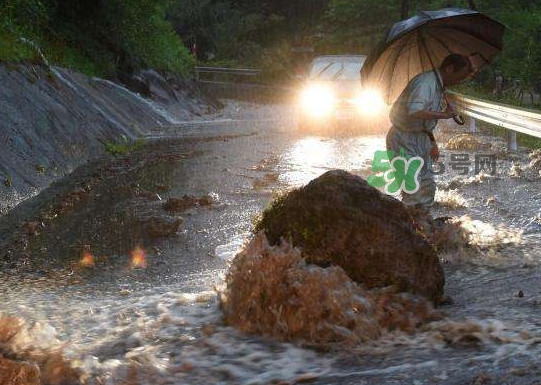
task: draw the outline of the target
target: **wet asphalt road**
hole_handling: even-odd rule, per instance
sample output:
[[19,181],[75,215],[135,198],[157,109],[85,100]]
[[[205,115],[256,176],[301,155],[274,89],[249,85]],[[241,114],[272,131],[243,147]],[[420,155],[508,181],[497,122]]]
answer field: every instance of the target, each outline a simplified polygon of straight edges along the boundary
[[[135,320],[128,326],[134,329],[139,312],[150,318],[158,318],[160,303],[168,303],[171,292],[204,293],[219,285],[234,252],[250,234],[253,220],[277,193],[305,183],[331,168],[342,168],[367,176],[374,151],[383,149],[383,136],[314,136],[297,133],[290,109],[251,109],[234,121],[195,124],[188,127],[175,127],[154,137],[145,148],[127,156],[110,157],[86,166],[0,219],[3,249],[0,291],[5,299],[0,311],[51,323],[63,338],[87,353],[105,358],[122,358],[131,347],[123,345],[127,336],[108,332],[107,322],[113,324],[121,317]],[[539,277],[538,242],[528,245],[500,246],[501,258],[469,260],[449,257],[450,263],[446,265],[447,289],[456,302],[445,310],[454,319],[474,318],[493,331],[479,337],[481,347],[469,342],[440,344],[423,337],[411,336],[395,338],[352,355],[332,354],[332,369],[328,369],[329,355],[317,355],[307,359],[321,374],[316,382],[324,384],[468,384],[489,382],[496,384],[535,384],[541,377],[536,364],[541,326],[538,320]],[[241,361],[235,374],[197,372],[189,379],[165,378],[164,383],[250,383],[251,373]],[[170,236],[150,239],[142,233],[137,223],[155,217],[183,220],[179,230]],[[168,213],[161,208],[166,199],[185,195],[212,197],[211,206],[196,206],[180,213]],[[465,187],[461,192],[472,201],[471,213],[483,206],[473,202],[488,191],[509,191],[508,186],[499,181],[483,186]],[[269,351],[282,351],[271,343],[238,336],[227,328],[220,330],[232,346],[247,343],[260,344]],[[139,244],[146,252],[147,269],[130,269],[130,253]],[[230,347],[226,355],[199,351],[199,359],[220,366],[236,351]],[[88,189],[61,213],[58,206],[71,192]],[[90,250],[96,259],[94,268],[80,267],[83,250]],[[261,365],[261,371],[276,372],[277,355],[270,354]],[[538,182],[518,182],[527,196],[538,188]],[[21,224],[36,220],[40,223],[35,234],[22,230]],[[484,209],[481,218],[497,227],[496,216]],[[99,323],[88,318],[89,310],[94,315],[101,306],[103,317]],[[217,309],[211,304],[203,311],[211,311],[211,319],[220,318]],[[191,337],[197,338],[202,324],[195,320]],[[182,351],[185,343],[172,342],[168,349]],[[520,288],[527,294],[525,301],[515,296]],[[440,214],[450,213],[444,206],[438,210]],[[109,334],[104,342],[95,342],[105,334]],[[286,375],[276,375],[276,379],[292,379]]]

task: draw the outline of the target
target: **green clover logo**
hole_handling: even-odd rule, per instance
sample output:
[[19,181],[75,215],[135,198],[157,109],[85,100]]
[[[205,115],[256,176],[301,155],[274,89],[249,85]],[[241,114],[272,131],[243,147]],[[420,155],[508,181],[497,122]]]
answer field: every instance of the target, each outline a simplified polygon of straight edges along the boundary
[[386,193],[392,195],[396,194],[402,191],[409,194],[413,194],[419,190],[420,185],[418,180],[418,176],[424,164],[424,160],[420,156],[410,157],[405,157],[402,149],[400,156],[395,156],[394,151],[376,151],[373,160],[371,170],[376,174],[368,176],[367,183],[373,187],[378,188],[383,187]]

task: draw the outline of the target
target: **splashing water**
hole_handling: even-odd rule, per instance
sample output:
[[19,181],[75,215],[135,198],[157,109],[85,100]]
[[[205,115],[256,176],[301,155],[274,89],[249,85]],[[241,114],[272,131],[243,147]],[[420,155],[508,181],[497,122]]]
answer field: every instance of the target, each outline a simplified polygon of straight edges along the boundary
[[395,294],[390,290],[378,290],[366,291],[350,279],[340,267],[322,268],[304,263],[299,250],[286,243],[278,247],[271,247],[263,233],[259,233],[234,259],[226,280],[227,287],[223,295],[222,306],[227,321],[243,331],[287,341],[298,341],[307,345],[329,348],[335,343],[355,346],[365,341],[377,339],[387,330],[413,331],[419,325],[439,317],[426,300],[405,294]]
[[[225,234],[214,246],[212,255],[202,259],[199,270],[181,264],[180,281],[163,283],[161,273],[147,280],[161,260],[154,249],[145,246],[147,269],[129,269],[129,256],[110,256],[120,259],[122,274],[96,256],[95,267],[81,270],[89,277],[83,283],[59,287],[55,276],[42,275],[32,280],[23,281],[7,272],[0,272],[0,288],[3,296],[2,313],[18,317],[0,324],[0,336],[3,324],[16,325],[24,319],[24,332],[11,345],[0,341],[2,352],[38,362],[45,372],[46,362],[66,362],[68,369],[75,370],[81,382],[92,385],[135,384],[263,384],[287,382],[394,384],[441,383],[469,383],[477,375],[487,372],[495,378],[507,378],[508,383],[518,383],[515,372],[528,379],[541,378],[537,363],[541,350],[541,325],[539,321],[539,267],[531,261],[514,266],[472,262],[467,258],[446,265],[447,292],[456,303],[441,309],[444,319],[426,322],[421,312],[407,310],[419,303],[410,297],[397,297],[390,293],[371,293],[352,285],[341,272],[304,265],[292,248],[268,248],[261,243],[244,263],[254,263],[251,275],[244,274],[262,287],[289,277],[298,293],[289,297],[298,300],[321,294],[324,301],[306,301],[304,306],[296,306],[311,314],[320,315],[324,303],[334,315],[333,324],[323,324],[323,331],[318,338],[337,341],[330,352],[322,352],[291,343],[244,333],[223,321],[219,297],[211,287],[223,285],[227,268],[224,261],[231,261],[248,235],[250,215],[261,210],[270,194],[254,189],[249,179],[236,180],[229,191],[222,187],[236,175],[232,172],[224,171],[223,181],[212,175],[213,185],[208,191],[216,188],[226,205],[204,212],[214,224],[227,217],[227,225],[217,231]],[[363,138],[333,139],[295,138],[271,151],[266,147],[247,162],[233,157],[248,148],[255,148],[275,133],[262,131],[261,136],[246,139],[229,153],[219,152],[225,141],[208,150],[209,156],[196,159],[190,168],[201,179],[188,179],[188,172],[174,175],[192,188],[210,177],[200,171],[201,164],[214,167],[217,176],[225,169],[246,172],[246,163],[256,165],[271,152],[276,159],[250,171],[278,172],[277,184],[296,186],[312,179],[330,168],[343,168],[368,174],[374,151],[384,149],[383,138]],[[515,230],[506,223],[500,226],[490,211],[482,216],[471,216],[473,224],[467,226],[482,244],[490,244],[502,231]],[[301,335],[303,330],[286,300],[277,298],[284,305],[265,317],[279,320],[267,335],[279,334],[284,341],[296,329]],[[500,192],[496,178],[480,177],[458,187],[475,215],[480,208],[470,191],[490,185],[491,195]],[[278,263],[267,266],[256,256],[267,253],[275,263],[280,255],[286,262],[278,275],[263,273],[277,270]],[[193,227],[182,229],[173,248],[187,248],[184,241]],[[201,245],[212,241],[214,227],[195,240]],[[511,248],[525,241],[509,235],[513,241],[499,246]],[[260,298],[248,296],[248,285],[239,288],[258,306]],[[108,277],[107,288],[101,287],[98,273]],[[45,357],[61,357],[56,360],[39,361],[34,351]],[[317,324],[322,320],[306,318],[303,322]],[[253,322],[247,316],[239,322]],[[314,154],[325,154],[323,161]],[[198,196],[201,191],[187,191]],[[185,253],[191,258],[192,248]]]

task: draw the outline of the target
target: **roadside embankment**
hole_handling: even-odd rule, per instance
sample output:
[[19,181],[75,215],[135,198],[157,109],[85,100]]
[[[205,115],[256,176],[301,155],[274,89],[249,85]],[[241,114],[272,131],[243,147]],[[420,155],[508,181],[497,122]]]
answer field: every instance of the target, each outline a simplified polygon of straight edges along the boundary
[[4,214],[19,203],[35,195],[56,180],[68,174],[77,167],[104,154],[106,144],[119,144],[134,141],[160,129],[211,111],[216,105],[202,99],[195,86],[187,81],[169,81],[150,69],[142,72],[137,77],[138,82],[145,90],[145,97],[111,81],[88,77],[74,71],[42,65],[0,65],[0,141],[2,148],[0,155],[0,215]]

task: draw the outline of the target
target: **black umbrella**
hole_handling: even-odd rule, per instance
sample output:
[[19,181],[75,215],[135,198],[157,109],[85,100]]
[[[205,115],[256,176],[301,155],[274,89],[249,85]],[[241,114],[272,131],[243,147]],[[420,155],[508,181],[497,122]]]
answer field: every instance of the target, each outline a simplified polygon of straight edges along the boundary
[[386,39],[369,57],[363,67],[361,76],[363,83],[376,87],[381,91],[388,104],[393,103],[411,80],[420,73],[438,68],[445,57],[452,53],[462,54],[470,58],[474,69],[478,70],[483,66],[491,61],[496,54],[501,51],[504,26],[498,22],[479,12],[467,9],[457,8],[448,8],[436,11],[423,11],[412,17],[397,23],[392,27]]

